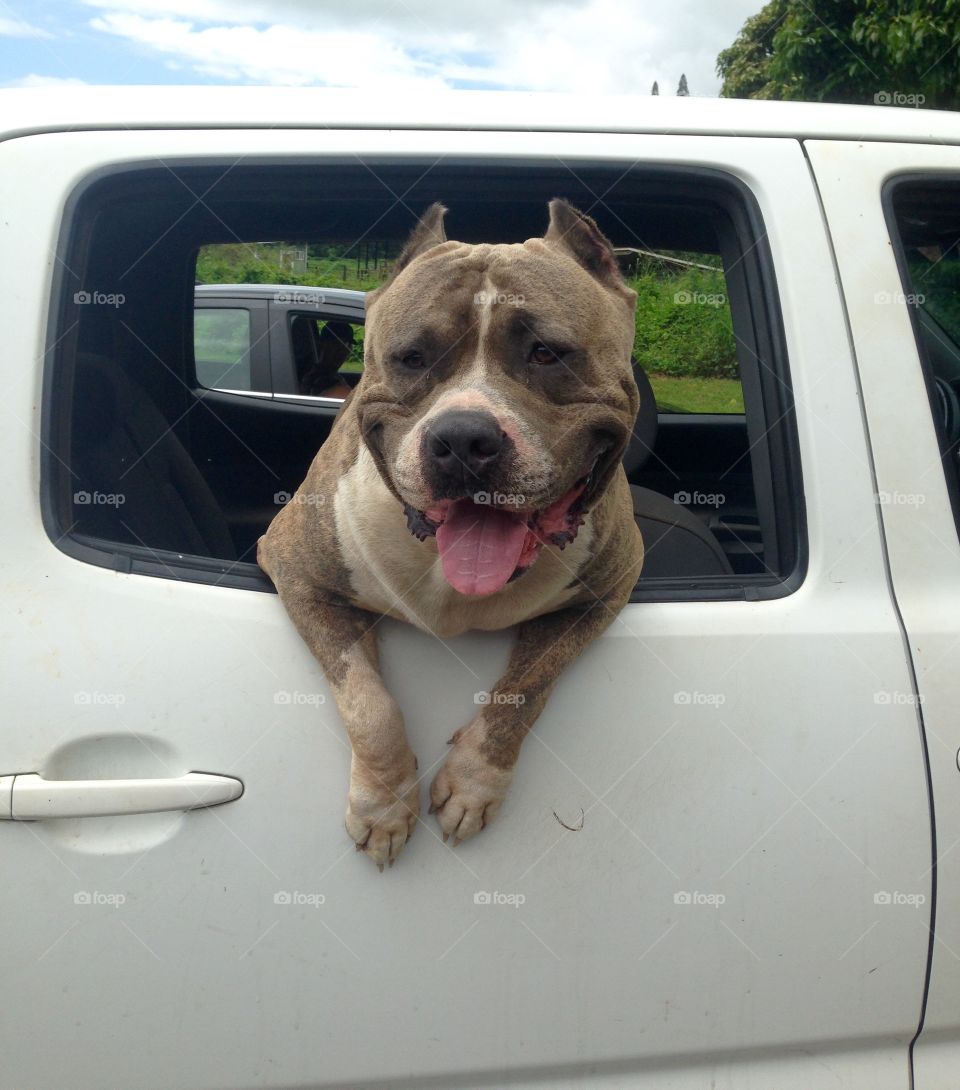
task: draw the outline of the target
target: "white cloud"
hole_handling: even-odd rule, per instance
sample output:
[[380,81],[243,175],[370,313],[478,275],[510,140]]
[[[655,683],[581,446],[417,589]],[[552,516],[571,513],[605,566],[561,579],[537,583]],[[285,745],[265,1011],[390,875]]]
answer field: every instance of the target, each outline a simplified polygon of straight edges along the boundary
[[0,37],[37,38],[50,38],[54,36],[48,32],[18,19],[0,17]]
[[449,36],[449,32],[464,30],[488,36],[543,11],[554,11],[561,19],[567,9],[581,7],[586,0],[490,0],[469,4],[455,4],[445,0],[363,0],[362,6],[337,5],[310,0],[84,0],[88,7],[157,17],[182,18],[194,22],[227,25],[289,25],[308,30],[339,29],[374,26],[404,30],[406,35]]
[[731,0],[722,6],[703,0],[675,0],[654,13],[616,0],[489,0],[461,6],[442,0],[368,0],[361,6],[337,6],[300,0],[84,0],[99,13],[91,19],[91,27],[162,55],[168,67],[184,65],[198,73],[227,81],[388,89],[399,86],[434,87],[469,85],[582,93],[648,93],[655,79],[664,95],[674,95],[681,73],[686,73],[693,94],[715,95],[720,87],[714,71],[716,54],[732,42],[745,18],[754,12],[758,0]]
[[428,67],[414,60],[408,53],[382,36],[361,31],[305,31],[292,26],[274,25],[262,29],[251,26],[215,26],[196,29],[191,23],[170,19],[150,19],[134,14],[108,12],[91,20],[93,28],[120,36],[171,57],[188,61],[197,72],[227,80],[246,80],[261,83],[287,85],[319,84],[342,87],[367,86],[375,76],[378,86],[430,83],[435,79]]
[[36,74],[29,74],[14,80],[5,82],[1,86],[14,88],[47,87],[86,86],[86,81],[76,78],[66,78],[47,76]]
[[[534,90],[586,93],[649,93],[654,79],[659,79],[661,93],[674,93],[681,73],[686,72],[694,90],[702,94],[717,93],[714,79],[706,86],[693,75],[713,67],[714,53],[698,57],[687,48],[668,50],[664,26],[635,7],[612,0],[591,0],[583,5],[568,10],[562,18],[557,18],[555,10],[544,11],[516,26],[500,41],[491,71],[481,75],[505,85]],[[462,68],[456,71],[459,79],[469,78]]]

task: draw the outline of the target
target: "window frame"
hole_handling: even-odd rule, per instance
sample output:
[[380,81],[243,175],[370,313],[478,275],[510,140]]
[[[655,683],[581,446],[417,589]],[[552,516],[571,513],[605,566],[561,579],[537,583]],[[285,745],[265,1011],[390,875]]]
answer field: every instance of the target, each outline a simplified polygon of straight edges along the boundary
[[[624,173],[622,160],[578,161],[580,170],[599,169],[615,177],[639,168],[643,186],[662,186],[673,202],[688,199],[706,207],[707,197],[728,215],[730,238],[740,252],[732,264],[723,263],[736,339],[751,359],[738,352],[758,514],[765,506],[769,515],[759,521],[764,532],[765,555],[776,561],[778,570],[763,574],[640,580],[630,601],[768,600],[790,595],[802,585],[807,569],[806,511],[793,397],[775,269],[756,197],[743,180],[725,170],[682,163],[632,163]],[[57,263],[52,279],[43,385],[41,448],[41,509],[45,530],[57,548],[76,559],[109,569],[237,588],[274,590],[254,563],[186,555],[86,537],[75,532],[62,515],[70,481],[59,453],[69,441],[69,419],[73,390],[72,360],[77,353],[77,334],[71,327],[67,302],[72,285],[71,267],[86,270],[92,231],[86,204],[102,194],[90,192],[105,181],[129,183],[149,171],[157,172],[156,162],[131,160],[96,169],[78,182],[66,199],[57,252],[67,259]],[[506,156],[450,157],[447,167],[519,168],[547,180],[550,170],[541,160]],[[341,401],[275,392],[268,393],[238,391],[238,396],[311,404],[319,414],[333,417]],[[165,163],[165,171],[215,168],[236,165],[217,157],[182,156]],[[364,163],[384,169],[423,165],[423,156],[377,154],[364,157]],[[247,170],[304,166],[303,158],[262,156],[245,163]],[[356,167],[355,158],[318,156],[308,164],[315,167]],[[192,368],[193,325],[190,321],[185,348]],[[196,306],[191,273],[191,303]]]

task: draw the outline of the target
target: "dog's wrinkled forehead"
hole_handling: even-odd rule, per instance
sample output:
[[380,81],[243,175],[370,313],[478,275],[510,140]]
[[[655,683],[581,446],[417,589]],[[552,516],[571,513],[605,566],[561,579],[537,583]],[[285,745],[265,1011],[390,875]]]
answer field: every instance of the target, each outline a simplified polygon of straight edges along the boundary
[[[486,392],[493,401],[501,401],[512,382],[526,388],[547,381],[546,396],[553,400],[576,400],[574,387],[594,399],[608,380],[617,381],[628,366],[633,336],[634,293],[623,283],[609,244],[592,222],[563,201],[553,201],[547,236],[521,243],[472,245],[443,238],[441,205],[432,207],[418,226],[400,258],[391,281],[368,297],[366,369],[372,381],[388,383],[407,403],[439,400],[445,388]],[[530,371],[540,364],[556,365],[533,379]]]

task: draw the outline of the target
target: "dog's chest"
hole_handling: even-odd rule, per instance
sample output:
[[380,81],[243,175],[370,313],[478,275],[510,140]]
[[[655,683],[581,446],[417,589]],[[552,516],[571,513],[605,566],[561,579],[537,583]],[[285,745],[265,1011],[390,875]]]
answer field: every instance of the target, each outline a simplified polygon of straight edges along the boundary
[[384,485],[371,458],[362,456],[340,480],[335,497],[335,515],[338,538],[358,604],[367,610],[392,616],[444,638],[473,629],[494,630],[510,627],[531,617],[559,608],[583,590],[576,576],[589,554],[593,528],[588,516],[574,543],[561,552],[545,548],[531,569],[501,591],[483,598],[466,597],[454,590],[444,578],[434,540],[419,541],[409,532],[400,504]]

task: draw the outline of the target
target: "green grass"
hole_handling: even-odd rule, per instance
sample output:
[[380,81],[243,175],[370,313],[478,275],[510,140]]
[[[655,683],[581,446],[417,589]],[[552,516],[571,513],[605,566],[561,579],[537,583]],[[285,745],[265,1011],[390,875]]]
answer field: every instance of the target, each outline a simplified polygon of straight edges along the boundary
[[685,377],[651,374],[650,379],[659,410],[663,412],[712,413],[744,413],[744,408],[741,383],[734,379]]

